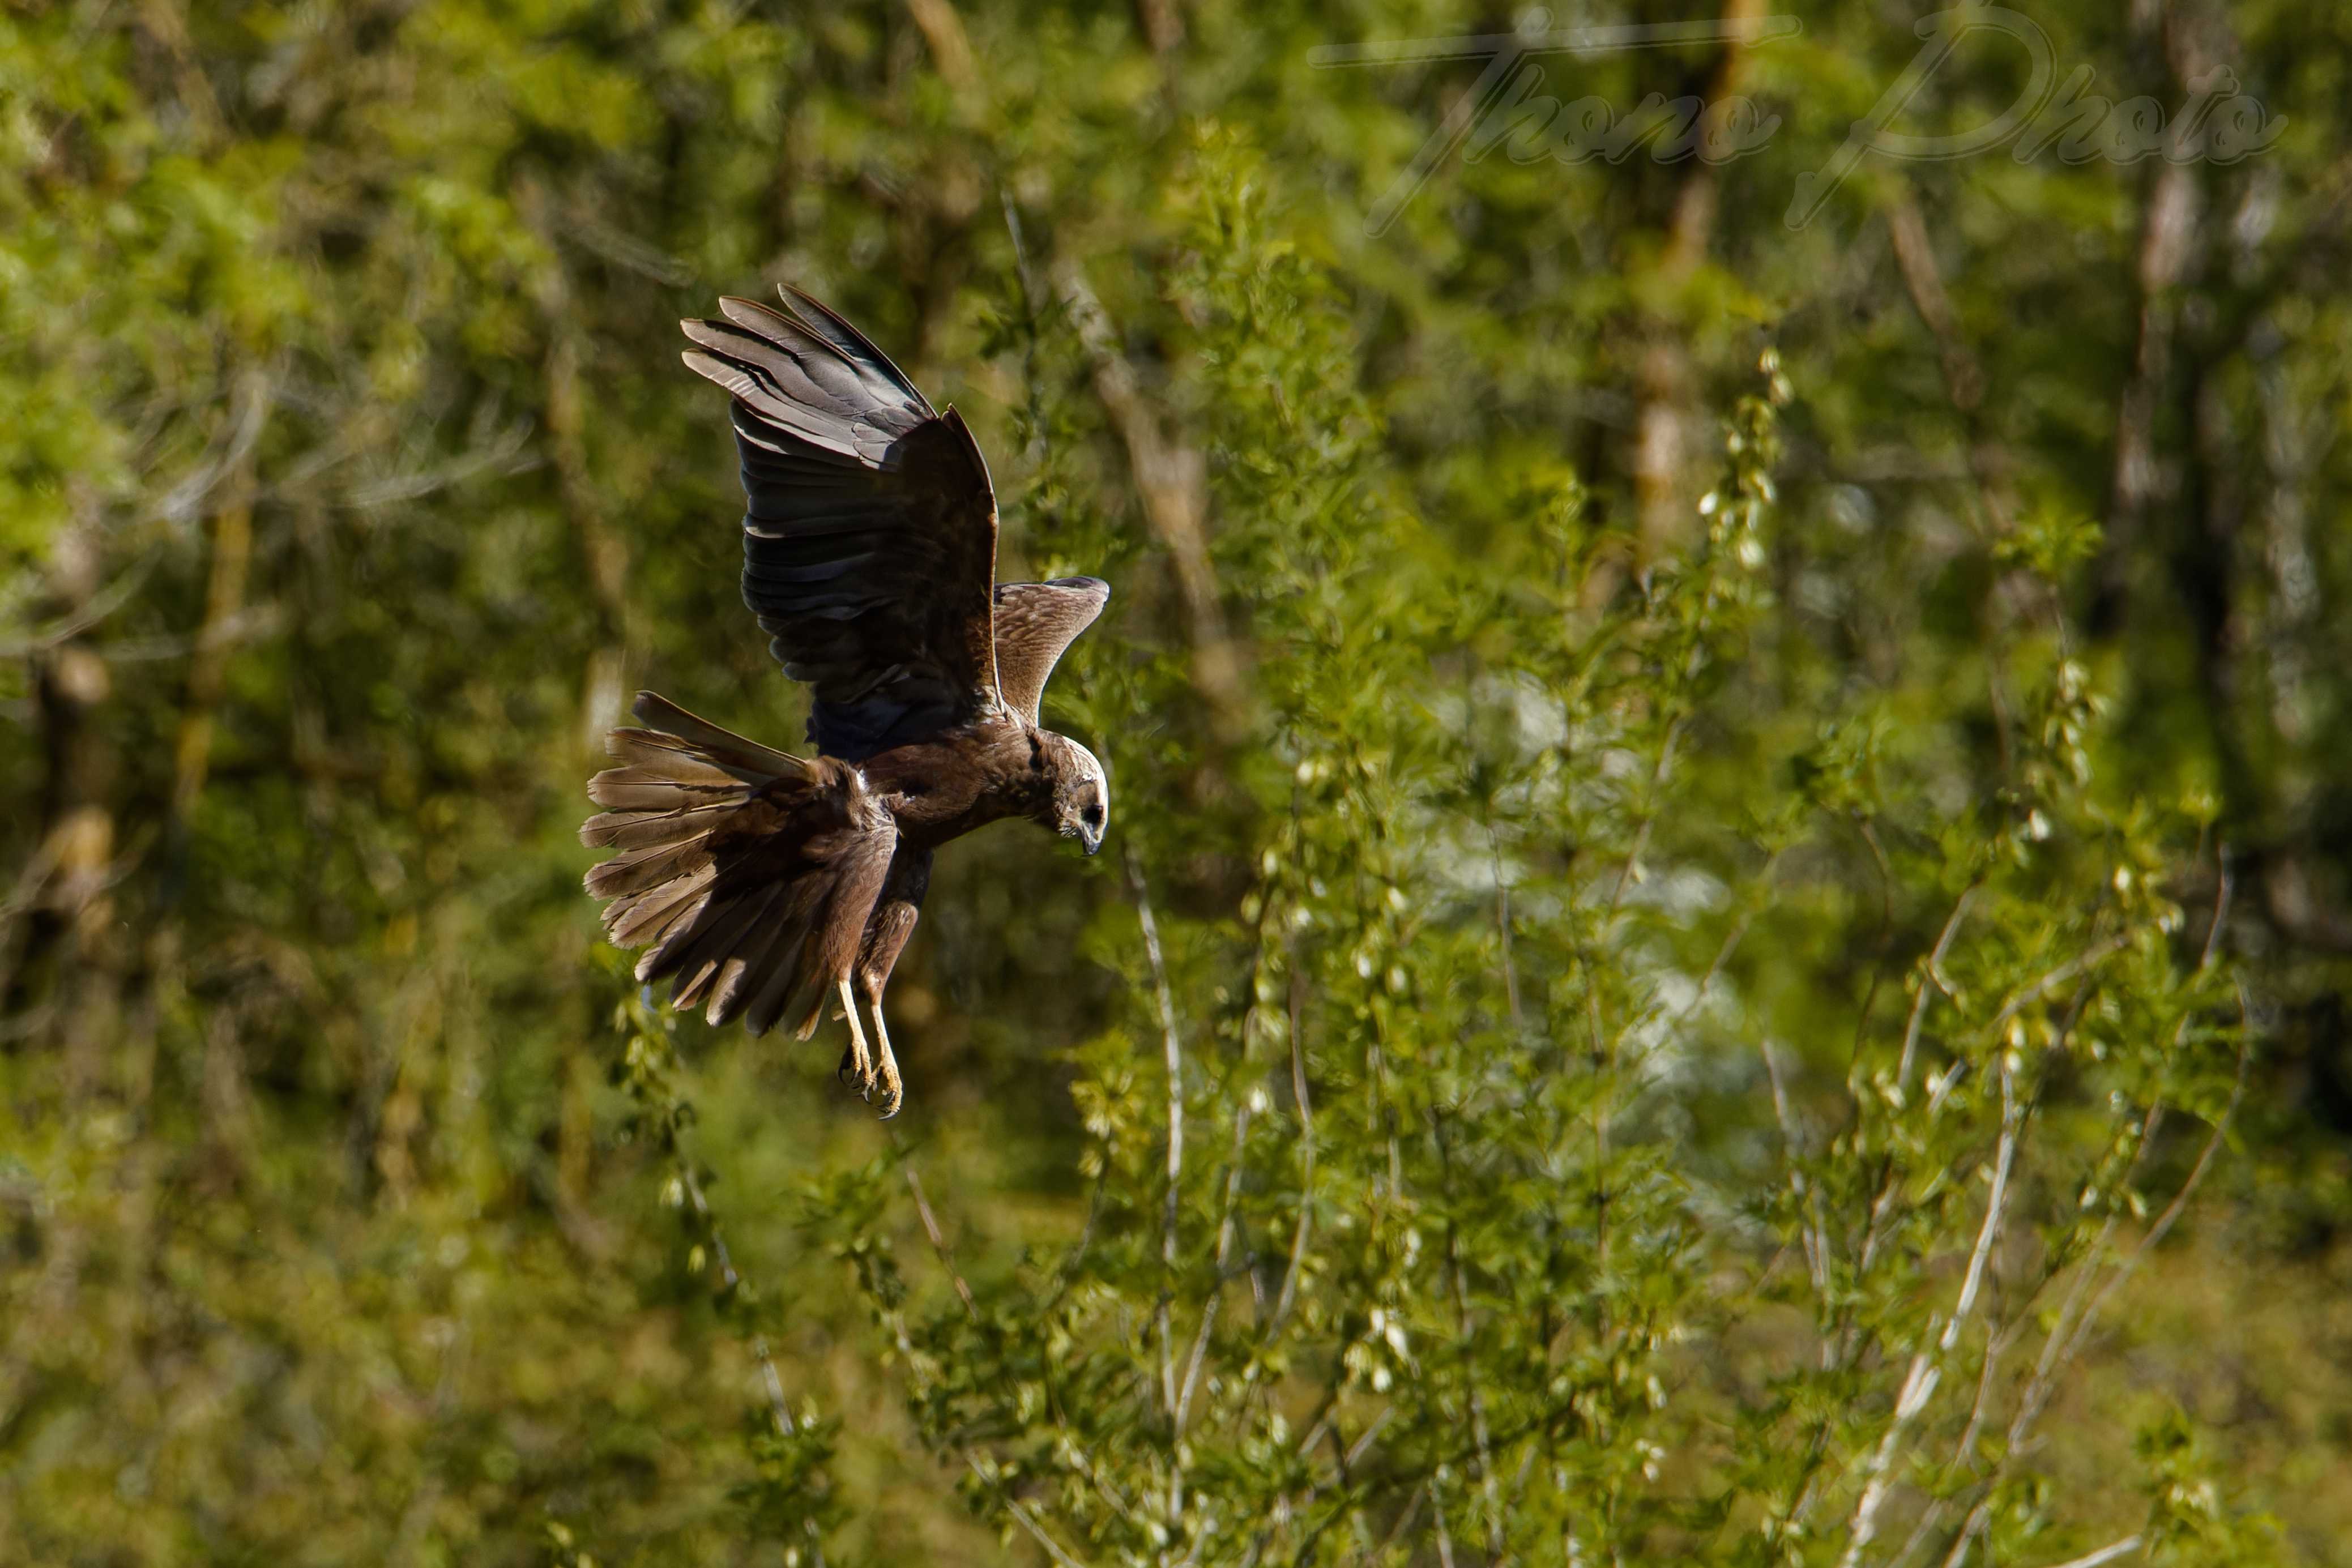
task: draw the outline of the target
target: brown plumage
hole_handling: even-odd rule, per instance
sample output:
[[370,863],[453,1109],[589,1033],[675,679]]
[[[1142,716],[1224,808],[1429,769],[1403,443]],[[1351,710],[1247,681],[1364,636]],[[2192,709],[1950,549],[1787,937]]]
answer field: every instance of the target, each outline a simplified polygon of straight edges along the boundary
[[[836,1000],[850,1028],[843,1068],[895,1115],[903,1092],[881,1010],[888,977],[916,923],[936,848],[993,820],[1024,816],[1097,851],[1108,819],[1108,791],[1099,763],[1082,745],[1038,727],[1041,693],[1060,653],[1102,611],[1109,587],[1095,578],[994,584],[997,515],[984,462],[959,414],[937,412],[885,355],[835,313],[795,290],[782,313],[740,298],[721,300],[722,320],[687,320],[687,365],[730,392],[746,499],[742,592],[787,674],[812,687],[811,759],[767,748],[642,692],[633,710],[646,727],[613,730],[606,746],[617,765],[590,780],[589,796],[606,810],[583,826],[583,842],[620,852],[586,874],[615,945],[646,947],[635,968],[640,982],[670,978],[673,1007],[699,1007],[714,1026],[740,1018],[755,1034],[786,1021],[805,1039]],[[862,997],[875,1026],[870,1047],[857,1012]]]

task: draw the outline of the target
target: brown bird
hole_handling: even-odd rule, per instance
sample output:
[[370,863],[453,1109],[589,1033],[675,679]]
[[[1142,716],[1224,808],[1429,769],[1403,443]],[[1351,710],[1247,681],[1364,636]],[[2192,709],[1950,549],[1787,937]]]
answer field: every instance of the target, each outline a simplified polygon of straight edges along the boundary
[[[638,694],[632,711],[647,727],[611,731],[607,749],[619,765],[593,777],[587,792],[605,810],[583,825],[583,843],[621,851],[585,875],[615,945],[648,947],[635,968],[640,983],[673,977],[671,1005],[701,1008],[713,1026],[741,1017],[755,1035],[786,1020],[805,1040],[835,999],[850,1030],[841,1071],[894,1116],[903,1093],[881,1007],[889,974],[917,920],[935,849],[990,821],[1022,816],[1098,851],[1109,809],[1103,768],[1084,745],[1038,727],[1040,695],[1058,656],[1104,608],[1108,584],[1085,576],[1029,583],[994,583],[997,514],[984,461],[958,413],[939,413],[877,347],[826,306],[788,288],[782,313],[741,298],[722,299],[723,320],[684,320],[686,365],[730,392],[745,492],[743,596],[788,675],[812,687],[811,759],[772,749],[697,717],[651,692]],[[858,1018],[861,997],[872,1015],[872,1047]]]

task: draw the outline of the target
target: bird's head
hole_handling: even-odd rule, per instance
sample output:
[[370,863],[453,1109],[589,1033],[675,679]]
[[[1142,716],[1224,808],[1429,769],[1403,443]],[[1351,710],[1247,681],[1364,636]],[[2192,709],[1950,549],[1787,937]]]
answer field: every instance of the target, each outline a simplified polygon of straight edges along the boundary
[[1086,747],[1065,737],[1051,735],[1043,737],[1053,763],[1054,784],[1045,823],[1066,837],[1079,841],[1089,856],[1099,851],[1108,822],[1108,791],[1101,763]]

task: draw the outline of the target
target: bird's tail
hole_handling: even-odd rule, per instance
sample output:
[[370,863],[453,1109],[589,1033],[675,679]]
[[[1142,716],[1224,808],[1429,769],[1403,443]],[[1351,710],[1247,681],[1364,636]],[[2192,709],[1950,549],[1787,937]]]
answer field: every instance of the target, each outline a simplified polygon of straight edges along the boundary
[[620,852],[585,874],[587,891],[610,903],[603,916],[609,937],[618,947],[645,947],[634,972],[641,984],[673,977],[672,1006],[701,1007],[713,1026],[741,1017],[754,1034],[772,1029],[803,998],[793,1028],[805,1039],[821,1019],[830,982],[846,977],[895,845],[895,826],[868,799],[856,770],[825,759],[810,761],[776,751],[700,719],[652,693],[639,693],[632,710],[649,728],[615,728],[606,738],[616,766],[592,778],[587,793],[605,810],[583,824],[583,843]]

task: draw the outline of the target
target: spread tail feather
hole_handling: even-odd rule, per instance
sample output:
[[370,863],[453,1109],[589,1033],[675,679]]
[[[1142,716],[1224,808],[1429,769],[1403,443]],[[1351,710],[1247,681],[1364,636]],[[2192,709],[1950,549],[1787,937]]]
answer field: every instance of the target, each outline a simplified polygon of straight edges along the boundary
[[635,969],[641,984],[671,977],[674,1008],[701,1007],[712,1026],[742,1017],[755,1034],[783,1021],[796,998],[806,998],[792,1019],[803,1039],[813,1030],[834,988],[847,977],[896,845],[896,824],[854,768],[830,759],[805,760],[751,742],[649,693],[639,693],[633,712],[651,728],[615,728],[606,739],[614,766],[591,779],[587,793],[606,810],[583,825],[583,842],[620,852],[585,873],[586,890],[609,903],[603,920],[615,946],[646,948]]

